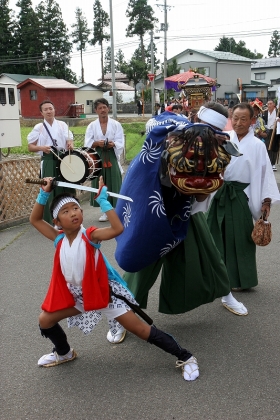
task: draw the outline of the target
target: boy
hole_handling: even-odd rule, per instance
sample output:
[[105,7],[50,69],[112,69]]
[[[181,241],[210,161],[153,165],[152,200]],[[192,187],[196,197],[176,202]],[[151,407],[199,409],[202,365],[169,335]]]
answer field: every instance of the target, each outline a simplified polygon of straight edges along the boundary
[[[58,322],[68,317],[68,326],[79,326],[86,334],[92,331],[101,318],[102,314],[107,316],[111,331],[116,330],[121,325],[127,330],[152,344],[177,357],[176,367],[181,367],[184,379],[190,381],[195,380],[199,375],[199,371],[197,361],[190,352],[180,347],[173,337],[139,319],[126,303],[122,299],[114,297],[114,293],[125,297],[133,303],[137,303],[118,274],[109,264],[98,249],[102,240],[108,240],[114,238],[122,233],[123,226],[115,211],[107,199],[107,188],[100,177],[98,194],[95,198],[99,204],[102,212],[106,214],[110,223],[110,227],[100,228],[92,227],[86,230],[82,227],[83,219],[83,212],[77,199],[70,194],[63,194],[55,198],[50,207],[53,218],[53,224],[61,230],[56,229],[43,220],[43,211],[51,190],[51,178],[45,178],[46,186],[41,188],[29,220],[37,230],[50,240],[55,241],[56,249],[53,272],[48,292],[42,306],[43,311],[39,317],[39,325],[42,335],[51,340],[54,346],[53,352],[41,357],[38,362],[38,366],[49,367],[70,361],[76,358],[76,352],[70,347],[65,333]],[[110,288],[113,293],[111,297]]]

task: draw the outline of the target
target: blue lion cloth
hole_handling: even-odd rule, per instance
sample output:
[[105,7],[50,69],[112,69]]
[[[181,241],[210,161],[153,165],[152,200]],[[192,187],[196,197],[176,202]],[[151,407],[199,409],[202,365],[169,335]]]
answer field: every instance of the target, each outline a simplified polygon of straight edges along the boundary
[[163,256],[180,243],[186,236],[191,207],[192,197],[180,194],[174,187],[168,187],[161,185],[160,178],[161,156],[164,146],[164,141],[168,133],[173,131],[180,126],[192,126],[187,119],[170,112],[165,112],[148,121],[147,126],[148,134],[140,152],[130,164],[121,188],[120,194],[131,197],[133,202],[126,201],[119,199],[117,202],[116,211],[124,226],[124,232],[117,238],[116,259],[121,268],[129,272],[136,272],[147,266]]

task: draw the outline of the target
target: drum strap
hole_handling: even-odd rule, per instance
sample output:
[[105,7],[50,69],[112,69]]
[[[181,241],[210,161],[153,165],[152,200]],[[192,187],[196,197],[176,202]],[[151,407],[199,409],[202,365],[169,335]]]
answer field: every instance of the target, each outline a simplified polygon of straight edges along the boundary
[[43,124],[49,136],[52,141],[54,147],[56,148],[58,147],[57,140],[54,140],[51,135],[49,130],[46,125],[45,122]]

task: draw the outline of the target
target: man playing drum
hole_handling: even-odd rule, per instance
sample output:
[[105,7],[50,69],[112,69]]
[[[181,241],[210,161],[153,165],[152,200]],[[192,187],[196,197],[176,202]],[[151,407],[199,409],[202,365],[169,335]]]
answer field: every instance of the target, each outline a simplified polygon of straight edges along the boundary
[[[107,100],[103,98],[101,98],[94,101],[94,109],[98,116],[98,119],[90,123],[86,130],[84,146],[90,148],[95,148],[102,161],[102,168],[99,175],[102,175],[105,184],[111,192],[119,193],[121,187],[123,170],[120,164],[120,157],[123,151],[124,145],[124,135],[122,127],[120,123],[108,117],[109,109],[109,104]],[[98,177],[92,180],[92,187],[98,188]],[[117,199],[109,196],[109,200],[113,207],[115,207]],[[104,222],[108,220],[105,213],[100,216],[99,221]],[[91,194],[91,199],[90,204],[93,206],[98,206],[94,200],[94,194]]]
[[[32,131],[27,135],[28,145],[28,150],[39,154],[42,156],[41,167],[41,177],[53,177],[57,178],[59,176],[58,165],[58,157],[61,150],[73,150],[73,135],[66,123],[55,119],[55,108],[53,103],[49,100],[45,100],[39,105],[40,111],[44,119],[43,123],[36,124]],[[56,187],[50,195],[49,204],[55,196],[63,192],[73,192],[75,195],[75,190],[71,190],[68,188]],[[48,205],[46,205],[44,211],[44,220],[51,224],[52,224],[52,218],[50,214]]]

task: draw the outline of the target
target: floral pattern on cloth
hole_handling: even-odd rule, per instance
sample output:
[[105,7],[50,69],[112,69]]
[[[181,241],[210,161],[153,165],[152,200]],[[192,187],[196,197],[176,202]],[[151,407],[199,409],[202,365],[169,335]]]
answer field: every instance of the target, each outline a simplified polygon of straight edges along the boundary
[[[102,318],[102,309],[98,310],[84,312],[75,316],[67,318],[67,324],[69,328],[75,326],[79,328],[86,334],[92,333],[92,331],[100,321]],[[115,280],[109,280],[109,284],[114,293],[123,296],[132,303],[138,305],[134,298],[129,290]],[[68,287],[74,298],[75,302],[79,303],[83,305],[82,288],[68,283]],[[112,296],[112,303],[110,303],[106,309],[117,309],[124,308],[128,311],[131,309],[125,302],[118,298]],[[109,328],[112,335],[116,335],[117,331],[121,326],[114,318],[108,320]]]

